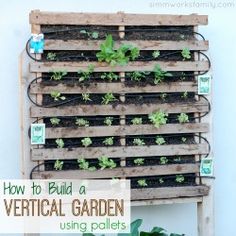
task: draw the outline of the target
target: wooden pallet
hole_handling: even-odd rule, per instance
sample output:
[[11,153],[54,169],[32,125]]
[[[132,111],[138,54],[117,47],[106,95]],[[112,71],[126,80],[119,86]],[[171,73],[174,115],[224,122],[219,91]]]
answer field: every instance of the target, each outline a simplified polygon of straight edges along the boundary
[[[126,167],[126,157],[142,157],[146,158],[157,155],[171,157],[177,155],[194,155],[196,161],[209,152],[208,143],[199,141],[194,144],[183,144],[140,146],[126,146],[126,136],[133,135],[194,134],[201,135],[210,139],[211,127],[211,116],[207,116],[195,123],[179,124],[167,124],[157,128],[150,124],[138,125],[129,125],[124,122],[126,115],[147,115],[159,109],[165,112],[173,114],[186,113],[194,113],[197,117],[209,111],[209,104],[204,98],[198,98],[193,102],[180,103],[144,104],[138,106],[134,104],[120,104],[116,106],[108,105],[86,105],[68,106],[49,108],[37,107],[29,103],[26,97],[26,90],[28,85],[33,79],[53,70],[65,70],[69,73],[87,69],[88,62],[41,62],[29,61],[23,52],[20,61],[21,105],[22,177],[28,178],[32,168],[38,164],[49,160],[64,159],[75,159],[79,154],[87,159],[100,157],[102,155],[106,155],[111,158],[121,158],[120,167],[113,169],[97,170],[97,172],[72,170],[56,171],[46,171],[43,165],[32,173],[32,177],[41,179],[58,178],[110,178],[114,177],[123,178],[194,173],[198,176],[199,170],[199,163],[150,166]],[[123,43],[130,43],[144,51],[153,50],[165,50],[172,51],[181,50],[186,47],[194,51],[208,51],[208,41],[195,39],[174,41],[168,40],[135,40],[129,41],[125,40],[125,28],[132,26],[138,27],[143,26],[156,27],[160,26],[183,27],[190,27],[196,31],[199,25],[207,25],[208,17],[203,15],[166,15],[126,14],[121,12],[116,14],[72,13],[60,13],[42,12],[37,10],[30,13],[30,21],[33,33],[40,33],[44,25],[56,25],[103,26],[108,27],[113,26],[120,30],[119,35],[120,39],[115,41],[117,47]],[[99,116],[97,115],[120,116],[120,124],[104,128],[104,126],[97,126],[73,128],[57,127],[46,128],[46,139],[120,136],[121,146],[113,147],[63,148],[46,148],[42,146],[30,147],[28,135],[28,129],[31,122],[38,118],[82,116]],[[197,176],[195,186],[135,189],[131,191],[133,205],[161,204],[170,203],[197,202],[199,210],[199,236],[213,236],[212,193],[212,183],[208,180],[200,184]],[[92,83],[87,86],[59,84],[55,85],[53,89],[66,94],[73,94],[90,93],[103,94],[108,91],[119,95],[121,101],[125,101],[127,92],[134,94],[191,92],[197,93],[197,81],[186,81],[163,83],[156,86],[148,85],[143,87],[138,85],[127,87],[124,79],[117,83]],[[192,72],[207,71],[209,67],[207,60],[200,60],[197,52],[193,61],[154,61],[146,62],[134,61],[125,66],[114,66],[111,71],[118,72],[122,78],[126,72],[135,71],[151,71],[157,63],[166,71]],[[77,40],[45,39],[45,50],[60,51],[58,50],[72,51],[76,50],[89,51],[99,50],[99,46],[104,40]],[[39,79],[38,83],[32,84],[30,91],[31,97],[40,104],[44,95],[50,94],[52,87],[43,85]],[[108,72],[112,69],[107,63],[89,62],[94,65],[94,72]],[[29,69],[24,66],[29,62]]]

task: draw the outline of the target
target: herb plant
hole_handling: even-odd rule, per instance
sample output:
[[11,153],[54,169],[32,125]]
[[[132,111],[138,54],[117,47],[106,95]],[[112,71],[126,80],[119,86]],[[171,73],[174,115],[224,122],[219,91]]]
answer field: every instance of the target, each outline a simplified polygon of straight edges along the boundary
[[84,137],[81,141],[82,145],[85,147],[87,147],[91,145],[92,143],[92,142],[91,138],[87,137],[85,139]]
[[52,91],[50,94],[50,95],[54,100],[55,101],[64,100],[67,98],[65,96],[61,96],[61,93],[58,91]]
[[155,142],[156,144],[161,145],[165,144],[166,142],[164,138],[160,136],[157,136]]
[[119,100],[117,99],[116,98],[113,94],[114,93],[106,93],[102,98],[102,104],[107,105],[112,102]]
[[110,81],[108,82],[117,81],[119,78],[119,76],[113,72],[105,72],[107,73],[103,73],[101,76],[101,79],[106,80]]
[[105,140],[103,142],[104,145],[108,146],[112,146],[114,143],[114,137],[107,137],[109,138],[105,138]]
[[62,170],[64,162],[57,159],[54,164],[54,169],[57,170]]
[[133,144],[139,146],[144,146],[145,144],[144,140],[139,138],[135,138],[133,141]]
[[148,185],[145,179],[141,179],[137,181],[137,182],[140,187],[144,187],[148,186]]
[[168,162],[168,158],[166,157],[160,157],[160,164],[163,165],[167,164]]
[[178,118],[179,123],[185,123],[189,122],[189,118],[187,114],[185,113],[180,113],[182,114],[178,115],[177,120]]
[[182,175],[176,175],[175,181],[178,183],[183,183],[185,181],[185,177]]
[[89,121],[82,118],[76,118],[75,124],[79,126],[80,127],[88,127],[89,125]]
[[148,115],[150,121],[153,123],[156,128],[158,128],[162,125],[166,124],[167,120],[168,114],[164,113],[166,112],[159,111],[155,111],[157,112],[154,112],[150,114],[149,113],[149,117]]
[[102,170],[106,168],[113,169],[116,167],[116,164],[113,159],[110,159],[106,156],[100,156],[102,157],[98,158],[99,162],[99,166],[100,166]]
[[90,99],[90,94],[88,93],[82,93],[82,97],[83,101],[88,102],[88,101],[92,101],[91,97]]
[[112,117],[106,117],[104,121],[104,124],[108,126],[111,126],[113,122],[114,118]]
[[58,58],[57,57],[56,53],[49,52],[47,55],[46,59],[50,61],[54,61]]
[[51,80],[59,81],[60,80],[66,75],[67,75],[67,71],[60,71],[54,70],[56,71],[52,71],[53,73],[51,77]]
[[183,58],[183,60],[185,60],[188,59],[186,60],[191,59],[191,54],[189,49],[188,48],[184,48],[181,52],[181,54]]
[[164,81],[165,77],[172,77],[172,74],[168,72],[162,70],[159,64],[157,64],[154,68],[153,72],[154,74],[154,84],[156,85]]
[[57,145],[57,148],[63,148],[65,144],[64,143],[63,139],[56,139],[56,141],[55,141]]
[[91,76],[91,75],[94,71],[94,67],[93,65],[89,65],[86,71],[79,70],[78,73],[79,78],[79,82],[83,82],[88,80]]
[[137,158],[134,160],[134,164],[135,164],[139,166],[144,164],[145,159],[143,158]]
[[133,125],[141,125],[142,123],[142,118],[138,117],[136,117],[132,119],[131,122]]
[[50,118],[50,123],[54,126],[59,125],[60,121],[60,119],[55,117],[54,118]]
[[154,51],[152,54],[153,58],[158,58],[160,55],[160,51],[158,50]]

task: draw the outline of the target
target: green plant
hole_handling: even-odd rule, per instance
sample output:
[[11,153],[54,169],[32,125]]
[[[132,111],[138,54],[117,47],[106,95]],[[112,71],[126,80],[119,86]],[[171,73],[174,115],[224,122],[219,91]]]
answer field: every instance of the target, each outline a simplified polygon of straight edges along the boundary
[[115,81],[119,79],[119,76],[113,72],[106,72],[108,73],[104,73],[101,75],[101,79],[108,80],[110,82],[112,82],[114,79]]
[[157,64],[154,68],[153,72],[154,74],[154,84],[156,84],[156,85],[162,82],[164,82],[162,81],[166,78],[164,77],[172,77],[172,74],[168,72],[162,70],[159,64]]
[[52,80],[58,81],[62,79],[66,74],[67,76],[67,71],[58,71],[56,70],[51,72],[54,74],[52,74],[51,79]]
[[167,164],[169,160],[168,159],[167,157],[160,157],[160,164],[163,165]]
[[166,101],[167,95],[168,97],[167,93],[162,93],[160,96],[160,98],[164,101]]
[[153,58],[158,58],[160,55],[160,51],[158,50],[154,51],[152,54]]
[[60,121],[60,119],[55,117],[54,118],[50,118],[50,123],[54,126],[59,125]]
[[182,175],[176,175],[175,181],[178,183],[183,183],[185,181],[185,177]]
[[102,98],[102,104],[107,105],[112,102],[119,100],[117,99],[116,98],[113,94],[114,93],[106,93]]
[[56,60],[57,58],[57,57],[56,53],[49,52],[48,54],[47,52],[47,56],[46,59],[52,61]]
[[84,137],[81,141],[82,145],[85,147],[87,147],[91,145],[92,143],[92,142],[91,138],[87,137],[85,139]]
[[111,126],[113,122],[114,118],[112,117],[106,117],[104,121],[104,124],[108,126]]
[[146,77],[146,75],[150,74],[147,72],[135,71],[133,72],[128,73],[128,76],[132,79],[130,80],[135,81],[139,82]]
[[79,78],[79,82],[83,82],[87,80],[91,77],[91,75],[94,71],[94,65],[89,65],[86,71],[79,70],[78,73]]
[[158,178],[159,183],[162,184],[164,183],[164,179],[160,177],[161,178]]
[[57,170],[62,170],[64,162],[57,159],[54,164],[54,169]]
[[92,101],[91,97],[90,99],[90,94],[88,93],[82,93],[82,97],[83,101],[88,102],[88,101]]
[[61,96],[61,93],[58,91],[52,91],[50,94],[50,95],[54,100],[55,101],[64,100],[67,98],[65,96]]
[[183,72],[181,72],[180,79],[182,81],[184,81],[186,78],[186,74]]
[[83,34],[87,35],[89,38],[96,39],[99,37],[99,33],[97,31],[89,32],[85,30],[80,30],[80,33]]
[[182,93],[181,98],[186,99],[188,98],[188,92],[186,91]]
[[107,35],[105,40],[100,46],[100,50],[96,55],[99,62],[103,62],[103,61],[110,64],[111,66],[120,65],[125,65],[131,60],[135,60],[139,55],[139,49],[130,45],[123,44],[116,50],[114,50],[114,42],[111,34],[110,34],[108,35]]
[[150,114],[149,115],[148,117],[151,122],[153,123],[156,128],[158,128],[162,125],[166,124],[167,120],[168,114],[164,113],[166,112],[159,111],[155,111],[157,112],[154,112]]
[[175,162],[181,162],[181,157],[177,157],[172,160]]
[[63,148],[65,144],[64,143],[63,139],[56,139],[56,141],[55,141],[57,145],[57,148]]
[[95,171],[96,169],[96,167],[91,167],[89,166],[89,162],[84,159],[85,158],[81,158],[77,160],[77,162],[79,166],[80,169],[84,170]]
[[82,126],[87,127],[89,126],[89,121],[82,118],[76,118],[75,124],[81,127],[84,127]]
[[108,137],[110,138],[105,138],[105,140],[103,142],[104,145],[108,146],[112,146],[114,143],[114,137]]
[[183,60],[190,59],[191,59],[191,54],[189,49],[188,48],[184,48],[181,52],[181,54],[183,58]]
[[132,119],[131,122],[133,125],[141,125],[142,123],[142,118],[136,117]]
[[133,144],[139,146],[144,146],[145,144],[144,140],[139,138],[135,138],[133,141]]
[[182,137],[181,140],[184,144],[187,140],[187,138],[186,137]]
[[112,169],[116,167],[116,162],[115,164],[114,160],[110,159],[106,156],[100,156],[102,157],[98,158],[99,162],[99,166],[100,166],[102,170],[106,168]]
[[181,123],[185,123],[189,122],[189,118],[187,114],[185,113],[181,113],[181,114],[177,116],[177,118],[180,124]]
[[145,179],[141,179],[137,181],[137,182],[140,187],[144,187],[148,186],[148,185]]
[[139,165],[137,166],[142,165],[143,165],[145,160],[144,158],[137,158],[134,160],[134,164]]
[[164,138],[160,136],[157,136],[155,142],[156,144],[161,145],[165,144],[166,142]]

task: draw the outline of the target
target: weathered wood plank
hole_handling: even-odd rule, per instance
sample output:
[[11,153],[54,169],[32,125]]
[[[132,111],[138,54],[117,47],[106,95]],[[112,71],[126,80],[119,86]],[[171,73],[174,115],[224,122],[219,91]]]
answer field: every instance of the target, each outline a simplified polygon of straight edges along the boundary
[[207,112],[209,109],[207,101],[200,99],[202,100],[190,103],[180,103],[146,104],[139,105],[131,104],[126,105],[120,104],[116,106],[108,105],[83,105],[69,106],[63,107],[65,106],[50,108],[44,108],[40,107],[32,106],[30,112],[31,117],[44,117],[67,116],[85,116],[108,115],[130,115],[134,114],[138,115],[143,114],[149,114],[155,111],[160,110],[167,113],[180,113]]
[[199,164],[174,164],[170,165],[149,166],[135,167],[120,167],[112,169],[108,169],[92,171],[82,170],[57,171],[36,172],[33,174],[34,178],[45,179],[57,179],[61,177],[63,179],[69,178],[74,179],[90,179],[111,178],[116,177],[120,178],[125,177],[135,177],[140,176],[138,177],[146,176],[165,175],[178,174],[195,173],[199,172]]
[[196,186],[176,187],[157,188],[137,189],[132,189],[131,192],[131,199],[133,200],[152,199],[159,199],[187,197],[199,196],[203,196],[207,195],[209,191],[209,186],[205,186],[201,185],[203,186]]
[[[124,40],[117,40],[114,46],[115,50],[123,44],[132,44],[132,45],[137,47],[141,50],[182,50],[183,48],[187,48],[190,50],[199,50],[203,51],[208,50],[209,45],[208,41],[189,40],[181,41],[172,41],[144,40],[134,40],[130,41]],[[100,45],[105,41],[101,40],[91,40],[93,41],[85,40],[65,40],[67,41],[61,40],[45,40],[45,50],[84,50],[82,51],[91,50],[100,50]]]
[[111,158],[120,157],[136,157],[151,156],[162,156],[183,155],[208,154],[208,144],[201,144],[186,144],[170,145],[166,145],[136,146],[102,147],[72,148],[58,148],[42,149],[44,148],[36,149],[32,148],[31,153],[31,157],[33,161],[40,160],[46,160],[67,159],[76,159],[81,156],[85,158],[90,159],[98,158],[105,155]]
[[120,12],[116,13],[79,13],[69,12],[65,13],[55,12],[42,12],[38,10],[30,12],[30,24],[39,24],[43,25],[47,24],[52,25],[111,25],[122,26],[137,25],[141,26],[152,25],[173,25],[177,26],[182,25],[206,25],[208,22],[208,17],[205,15],[199,15],[195,14],[189,15],[172,15],[142,14],[128,14]]
[[135,125],[105,126],[107,127],[102,126],[80,127],[76,128],[72,127],[50,128],[46,129],[46,139],[67,138],[92,137],[114,136],[131,135],[161,134],[182,133],[194,133],[209,132],[209,124],[205,123],[190,123],[188,124],[167,124],[160,127],[161,128],[156,128],[152,125]]
[[164,83],[154,86],[150,85],[142,86],[126,86],[124,83],[121,82],[117,83],[90,83],[89,86],[83,86],[80,84],[62,84],[62,83],[52,86],[41,83],[36,83],[31,85],[30,94],[51,94],[52,89],[61,92],[59,93],[70,94],[93,93],[105,93],[108,91],[114,93],[157,93],[186,92],[184,91],[193,92],[197,92],[197,82],[178,82]]
[[156,64],[159,64],[162,69],[166,71],[207,71],[209,67],[208,61],[169,61],[171,62],[156,61],[144,62],[136,61],[134,62],[130,62],[125,66],[116,66],[112,67],[107,64],[108,63],[96,62],[40,62],[30,62],[30,72],[50,72],[53,70],[65,70],[68,72],[77,72],[80,70],[87,70],[88,65],[94,65],[94,72],[108,72],[112,71],[117,72],[142,71],[152,71]]

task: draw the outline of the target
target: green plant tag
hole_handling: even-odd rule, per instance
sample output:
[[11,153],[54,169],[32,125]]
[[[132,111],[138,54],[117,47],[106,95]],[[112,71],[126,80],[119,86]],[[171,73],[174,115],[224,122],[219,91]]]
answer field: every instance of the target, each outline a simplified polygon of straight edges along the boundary
[[206,157],[208,158],[204,158],[201,160],[200,171],[200,175],[203,176],[213,176],[213,159],[210,157]]
[[31,144],[34,145],[45,144],[45,124],[41,123],[39,124],[31,124]]
[[211,87],[211,76],[207,75],[201,75],[203,76],[198,76],[198,94],[201,95],[206,95],[210,93]]

